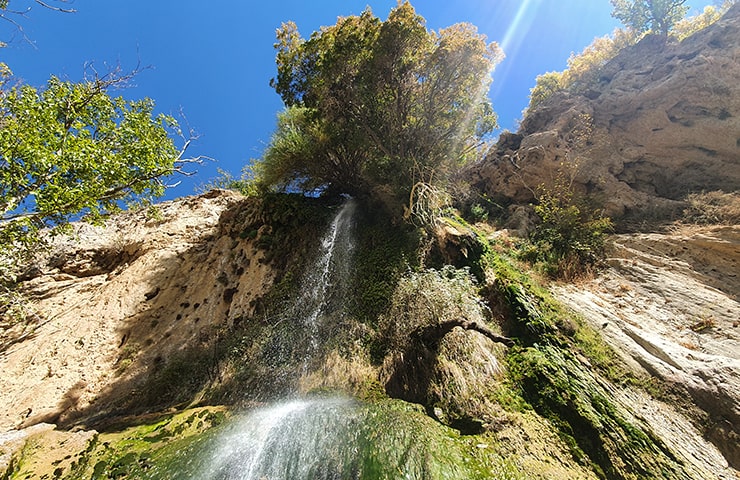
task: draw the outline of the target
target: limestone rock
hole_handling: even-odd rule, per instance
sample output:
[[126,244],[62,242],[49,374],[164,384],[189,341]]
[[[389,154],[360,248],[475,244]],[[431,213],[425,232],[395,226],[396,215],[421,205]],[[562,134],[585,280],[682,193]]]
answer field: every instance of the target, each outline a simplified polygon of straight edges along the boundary
[[[740,464],[740,323],[740,280],[737,275],[740,258],[740,226],[720,226],[716,227],[696,227],[671,234],[645,233],[617,236],[610,268],[594,280],[577,285],[563,285],[555,289],[557,296],[591,323],[634,370],[642,370],[685,392],[684,402],[698,406],[707,418],[693,418],[703,428],[702,436],[719,448],[727,461],[736,469]],[[686,433],[670,430],[679,424],[648,412],[654,409],[653,403],[646,401],[628,402],[633,412],[642,412],[656,430],[666,432],[666,440],[672,442],[693,442]],[[702,469],[718,462],[709,458],[710,449],[693,444],[681,449],[690,453],[688,461],[703,464]]]
[[233,192],[213,191],[197,197],[187,197],[160,205],[158,215],[151,217],[140,211],[125,212],[112,218],[104,225],[75,224],[74,236],[57,238],[51,252],[31,273],[23,285],[26,293],[43,317],[32,336],[0,353],[0,431],[40,423],[63,423],[78,416],[103,415],[114,404],[138,394],[142,380],[187,348],[207,349],[218,331],[253,313],[254,303],[272,284],[275,273],[253,241],[239,235],[243,230],[259,223],[258,209],[250,208],[249,200]]
[[617,216],[651,208],[677,208],[676,203],[692,192],[719,190],[730,192],[740,189],[740,82],[740,5],[735,5],[716,23],[679,43],[651,36],[624,50],[602,68],[599,84],[583,95],[558,93],[527,114],[517,134],[504,134],[485,160],[469,169],[472,182],[491,197],[510,203],[531,202],[538,185],[551,183],[561,170],[573,178],[575,188],[579,191],[600,194],[609,214]]

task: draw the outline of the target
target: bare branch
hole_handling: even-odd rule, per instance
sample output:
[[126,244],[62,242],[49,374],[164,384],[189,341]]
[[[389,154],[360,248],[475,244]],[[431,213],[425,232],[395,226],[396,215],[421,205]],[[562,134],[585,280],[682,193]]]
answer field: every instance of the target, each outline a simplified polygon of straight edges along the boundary
[[426,345],[431,348],[436,349],[439,345],[442,339],[456,327],[460,327],[466,330],[470,330],[475,331],[485,336],[494,342],[501,343],[509,347],[515,345],[512,339],[497,334],[487,327],[472,321],[462,318],[441,322],[437,324],[418,328],[412,332],[412,336],[418,338]]
[[[31,45],[36,46],[26,34],[21,24],[12,18],[9,14],[24,18],[28,18],[28,15],[33,8],[29,6],[24,11],[16,10],[9,10],[6,8],[0,8],[0,19],[4,20],[12,24],[16,31],[22,35],[24,41]],[[50,4],[42,0],[34,0],[36,4],[48,9],[51,10],[64,13],[75,13],[76,9],[58,7]],[[65,3],[66,3],[66,0],[60,0]],[[7,2],[4,6],[7,7]]]
[[76,9],[65,9],[60,7],[56,7],[46,3],[40,0],[35,0],[36,3],[48,9],[60,12],[67,13],[76,13]]

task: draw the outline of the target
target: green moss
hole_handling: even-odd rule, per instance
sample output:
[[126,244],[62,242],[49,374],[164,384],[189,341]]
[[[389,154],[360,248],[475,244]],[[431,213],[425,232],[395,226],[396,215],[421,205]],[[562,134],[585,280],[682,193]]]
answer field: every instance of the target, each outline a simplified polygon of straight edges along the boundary
[[191,442],[205,431],[221,424],[225,419],[224,410],[216,408],[203,408],[183,411],[177,414],[161,417],[152,422],[147,422],[120,430],[97,435],[90,440],[85,451],[81,452],[71,471],[62,478],[70,480],[97,478],[143,478],[155,465],[172,452]]
[[419,235],[417,230],[408,226],[393,225],[384,217],[380,216],[369,207],[365,206],[361,209],[357,223],[354,265],[354,287],[351,291],[356,292],[356,297],[350,300],[350,314],[364,324],[375,327],[380,314],[386,310],[393,292],[401,275],[407,270],[414,267],[416,257],[415,252],[419,244]]
[[[331,420],[331,436],[317,441],[328,450],[312,452],[311,461],[317,461],[325,456],[324,461],[307,467],[310,471],[315,466],[314,478],[356,478],[366,480],[401,478],[424,480],[449,478],[488,479],[493,466],[493,459],[482,453],[471,440],[429,418],[419,406],[396,400],[384,400],[370,403],[348,404],[338,412],[339,418]],[[152,458],[158,463],[143,478],[192,478],[204,469],[220,448],[222,439],[228,437],[239,424],[238,419],[235,424],[216,428],[186,445],[181,443],[178,449],[171,448]],[[315,414],[322,415],[320,407]]]
[[[508,351],[509,380],[492,390],[491,397],[509,411],[523,411],[530,406],[540,415],[548,419],[555,427],[575,458],[604,478],[682,478],[681,467],[675,457],[652,432],[631,420],[631,416],[615,403],[605,385],[629,383],[640,386],[641,381],[620,364],[616,355],[597,333],[555,300],[550,293],[516,265],[516,251],[497,251],[487,244],[482,247],[483,254],[476,260],[481,271],[486,272],[487,285],[481,292],[494,313],[503,317],[505,333],[516,341],[518,345]],[[484,236],[478,236],[479,242],[485,242]]]
[[575,458],[590,462],[595,471],[605,478],[685,478],[675,457],[651,432],[629,421],[626,412],[612,402],[610,392],[605,389],[599,375],[591,371],[569,351],[546,345],[537,345],[532,347],[514,349],[508,357],[512,378],[520,385],[525,396],[539,414],[550,420],[558,429],[563,439],[570,445]]

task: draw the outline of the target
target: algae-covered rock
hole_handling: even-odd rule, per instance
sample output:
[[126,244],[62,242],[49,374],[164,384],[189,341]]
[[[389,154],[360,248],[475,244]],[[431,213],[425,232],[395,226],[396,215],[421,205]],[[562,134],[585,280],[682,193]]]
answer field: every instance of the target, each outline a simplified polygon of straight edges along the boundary
[[2,480],[46,478],[75,480],[109,478],[142,478],[168,451],[175,450],[195,436],[221,423],[227,415],[223,407],[208,407],[187,410],[173,414],[125,419],[114,425],[110,425],[105,433],[92,430],[67,431],[43,429],[28,436],[22,448],[15,452],[3,476]]

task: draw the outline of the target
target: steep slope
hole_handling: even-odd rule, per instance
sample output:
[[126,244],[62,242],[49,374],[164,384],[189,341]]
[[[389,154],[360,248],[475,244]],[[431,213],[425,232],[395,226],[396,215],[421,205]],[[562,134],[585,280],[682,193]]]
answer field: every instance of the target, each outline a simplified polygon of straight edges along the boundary
[[240,228],[249,228],[250,205],[239,194],[215,190],[208,194],[164,204],[153,219],[142,212],[125,213],[112,219],[102,227],[76,223],[74,237],[57,239],[51,252],[23,284],[24,291],[40,314],[38,325],[32,325],[32,334],[0,354],[0,406],[0,430],[39,423],[64,423],[76,418],[103,414],[147,393],[139,391],[146,380],[175,360],[184,352],[192,351],[193,359],[207,360],[207,354],[219,329],[254,312],[254,300],[263,295],[274,279],[276,273],[264,262],[264,252],[256,248],[253,242],[239,238]]
[[[732,479],[736,386],[736,336],[725,323],[739,309],[729,294],[709,288],[700,294],[716,319],[701,338],[722,327],[716,341],[682,356],[665,348],[671,339],[660,327],[636,344],[649,353],[640,357],[629,349],[617,371],[638,380],[622,386],[622,374],[609,373],[611,362],[602,352],[601,341],[522,273],[514,269],[504,247],[450,218],[439,242],[439,268],[406,273],[393,294],[394,307],[381,317],[378,326],[357,324],[345,317],[321,338],[331,349],[322,361],[308,366],[302,358],[290,358],[308,341],[288,319],[265,314],[264,296],[286,287],[297,258],[318,249],[327,216],[307,218],[284,197],[265,203],[218,191],[161,205],[158,219],[135,211],[112,219],[105,227],[77,226],[77,239],[61,240],[23,285],[45,320],[30,337],[21,339],[0,355],[3,409],[0,460],[14,472],[57,472],[63,478],[89,478],[89,472],[128,472],[129,478],[140,478],[141,469],[170,468],[167,458],[183,444],[197,445],[216,435],[208,427],[220,423],[218,410],[172,412],[200,402],[268,401],[282,397],[282,382],[305,381],[304,390],[344,392],[369,400],[369,412],[379,408],[393,423],[374,417],[379,430],[370,437],[404,440],[404,449],[423,456],[428,448],[451,448],[440,453],[479,470],[481,478],[643,478],[663,471],[667,478]],[[732,266],[706,269],[699,263],[717,264],[716,257],[737,251],[735,229],[710,231],[695,244],[717,243],[710,256],[693,247],[684,257],[705,274],[691,277],[697,282],[732,288]],[[562,287],[558,294],[586,316],[599,332],[619,332],[624,323],[592,315],[584,291]],[[654,398],[640,383],[654,375],[675,392],[687,391],[692,401],[676,402],[672,396]],[[624,237],[636,256],[650,258],[664,237]],[[382,353],[374,328],[394,330],[397,348]],[[358,248],[385,246],[376,229],[358,239]],[[672,292],[674,302],[696,302],[697,286]],[[478,333],[500,328],[516,342],[512,347]],[[477,285],[467,270],[444,265],[451,262],[478,268],[483,284]],[[461,325],[435,337],[435,322],[454,320]],[[393,253],[382,249],[359,252],[358,269],[369,258]],[[636,285],[634,291],[657,303],[661,294]],[[667,284],[674,272],[660,271],[652,281]],[[432,446],[414,441],[427,434],[440,441]],[[683,239],[677,236],[672,250],[682,251]],[[647,314],[633,322],[657,322]],[[226,352],[237,352],[232,367]],[[418,405],[389,400],[389,395]]]
[[[183,452],[208,456],[193,446],[212,439],[224,409],[185,410],[204,402],[246,407],[300,393],[340,392],[362,400],[374,423],[366,437],[383,439],[381,447],[423,462],[431,450],[455,471],[475,471],[479,478],[618,478],[735,479],[740,461],[740,372],[739,295],[740,232],[737,225],[617,236],[609,269],[592,280],[550,288],[565,308],[516,263],[512,239],[471,227],[459,218],[441,218],[439,231],[422,233],[374,222],[379,214],[366,206],[352,259],[334,263],[358,276],[340,288],[325,283],[329,297],[342,304],[336,319],[320,328],[319,316],[337,313],[317,310],[308,333],[304,322],[274,312],[301,308],[300,278],[314,285],[303,269],[320,248],[333,206],[320,200],[281,195],[250,200],[231,192],[216,191],[160,205],[154,212],[127,212],[99,227],[77,224],[74,239],[59,238],[23,279],[22,288],[38,313],[20,336],[2,340],[0,370],[0,470],[14,458],[7,476],[43,473],[70,479],[107,473],[136,478],[153,467],[149,450],[160,449],[178,460],[154,466],[178,471],[180,431],[196,438]],[[531,201],[535,187],[566,173],[578,191],[601,194],[612,215],[678,208],[685,193],[707,189],[738,190],[739,103],[740,8],[738,4],[716,25],[677,45],[648,38],[605,65],[600,85],[580,96],[559,95],[528,115],[519,133],[503,135],[496,150],[469,171],[480,190],[507,203]],[[420,236],[429,243],[408,248]],[[322,354],[307,360],[306,350]]]
[[[740,464],[740,304],[740,280],[737,275],[740,262],[740,226],[685,228],[670,234],[634,234],[617,236],[609,268],[593,280],[576,285],[562,285],[555,288],[556,295],[590,322],[633,368],[660,379],[683,396],[680,407],[689,414],[702,437],[709,439],[736,469]],[[687,441],[693,437],[682,432],[675,416],[666,414],[666,408],[646,399],[633,398],[633,411],[667,434],[666,441]],[[690,443],[681,450],[699,458],[712,450],[698,447]]]
[[474,166],[470,172],[471,183],[503,204],[530,202],[538,185],[552,181],[560,170],[572,177],[577,191],[599,194],[609,214],[618,216],[638,212],[642,216],[670,215],[688,193],[713,190],[736,191],[740,186],[740,61],[740,5],[734,5],[721,20],[679,43],[651,36],[624,50],[601,68],[598,82],[583,94],[557,92],[532,111],[527,112],[518,132],[505,134],[484,161]]

